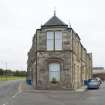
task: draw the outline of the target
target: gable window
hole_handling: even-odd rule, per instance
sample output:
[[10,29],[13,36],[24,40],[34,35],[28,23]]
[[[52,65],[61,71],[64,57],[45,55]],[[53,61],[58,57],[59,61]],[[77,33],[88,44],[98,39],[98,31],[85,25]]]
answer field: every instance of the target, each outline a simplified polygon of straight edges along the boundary
[[47,50],[62,50],[62,32],[58,31],[54,32],[47,32]]
[[50,64],[49,65],[49,81],[54,81],[52,80],[56,81],[60,81],[60,64],[58,63],[52,63]]

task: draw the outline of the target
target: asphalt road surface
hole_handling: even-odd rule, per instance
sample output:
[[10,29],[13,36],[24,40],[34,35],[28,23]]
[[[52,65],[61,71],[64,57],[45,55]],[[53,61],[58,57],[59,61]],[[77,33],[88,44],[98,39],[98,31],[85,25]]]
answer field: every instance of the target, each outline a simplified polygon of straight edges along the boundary
[[18,89],[19,85],[22,81],[23,80],[13,80],[9,81],[5,81],[5,82],[0,81],[0,105],[8,105],[8,103],[12,101],[15,96],[19,93]]
[[8,105],[105,105],[105,83],[103,83],[100,88],[101,89],[93,90],[88,90],[84,92],[80,92],[64,91],[53,91],[41,92],[43,91],[37,92],[23,92],[19,94],[12,100],[11,101]]
[[[44,92],[45,91],[32,92],[34,91],[30,92],[22,92],[17,94],[12,98],[11,99],[6,105],[105,105],[105,83],[103,83],[100,88],[101,89],[93,90],[88,90],[84,92],[80,92],[66,91],[46,91]],[[2,105],[4,104],[0,104],[1,105]],[[0,102],[1,103],[1,100]]]

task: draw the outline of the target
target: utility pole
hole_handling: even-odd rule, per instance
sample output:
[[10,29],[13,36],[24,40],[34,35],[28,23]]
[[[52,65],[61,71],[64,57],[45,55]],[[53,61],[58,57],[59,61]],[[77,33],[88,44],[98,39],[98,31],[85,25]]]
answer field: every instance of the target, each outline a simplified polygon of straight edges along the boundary
[[5,70],[6,81],[7,79],[7,62],[5,62],[6,72]]
[[2,67],[3,69],[2,63],[3,65],[3,61],[0,61],[1,65],[0,63],[1,72],[0,76],[2,81],[3,74],[3,70]]

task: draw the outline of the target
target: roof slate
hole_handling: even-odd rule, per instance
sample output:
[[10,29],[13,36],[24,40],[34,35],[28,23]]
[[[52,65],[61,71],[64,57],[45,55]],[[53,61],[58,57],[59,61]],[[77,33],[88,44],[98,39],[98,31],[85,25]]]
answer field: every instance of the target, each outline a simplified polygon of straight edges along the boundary
[[62,21],[56,16],[55,15],[47,21],[43,26],[67,26],[67,24],[66,24]]

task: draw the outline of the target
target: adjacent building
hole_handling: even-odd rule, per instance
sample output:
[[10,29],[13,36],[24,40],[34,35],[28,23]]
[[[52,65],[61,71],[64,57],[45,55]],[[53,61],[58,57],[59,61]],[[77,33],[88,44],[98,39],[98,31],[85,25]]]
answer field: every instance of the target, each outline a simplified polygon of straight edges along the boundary
[[93,67],[93,77],[98,77],[102,79],[103,80],[105,80],[105,71],[104,67]]
[[84,85],[84,80],[86,80],[92,77],[92,55],[91,53],[87,53],[87,51],[81,43],[79,35],[70,27],[62,21],[54,14],[54,16],[50,19],[43,25],[42,25],[40,29],[37,29],[32,41],[32,46],[29,52],[28,52],[27,71],[27,80],[32,80],[32,84],[35,89],[75,89],[79,88]]

